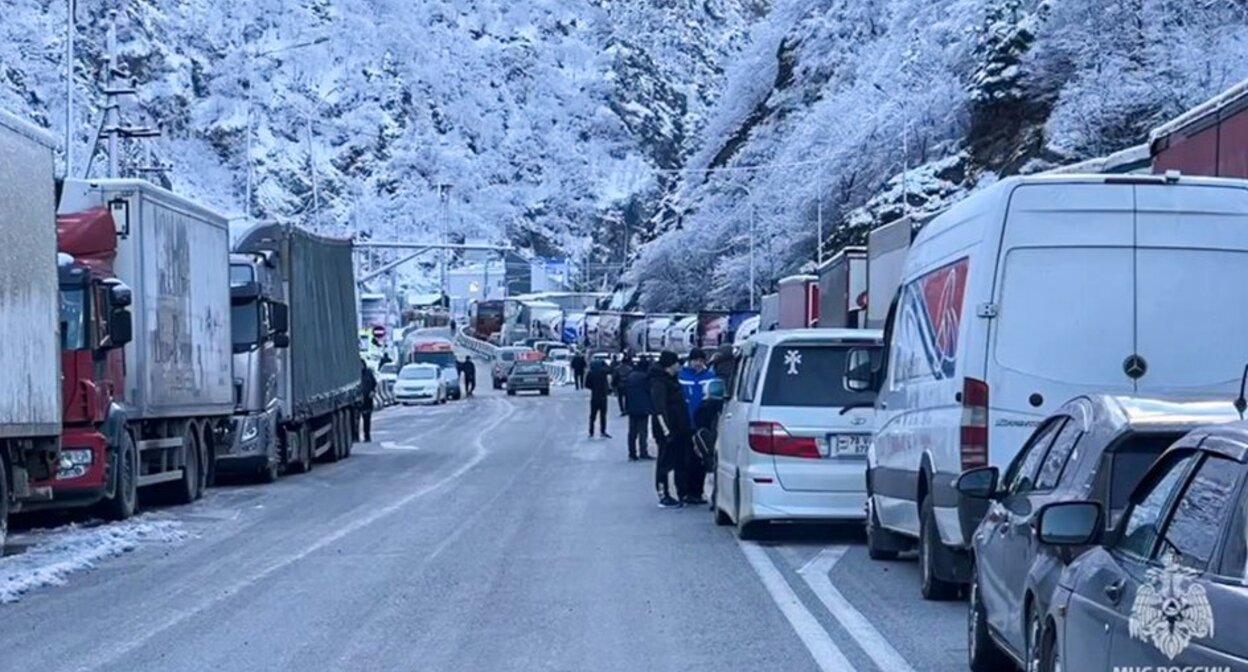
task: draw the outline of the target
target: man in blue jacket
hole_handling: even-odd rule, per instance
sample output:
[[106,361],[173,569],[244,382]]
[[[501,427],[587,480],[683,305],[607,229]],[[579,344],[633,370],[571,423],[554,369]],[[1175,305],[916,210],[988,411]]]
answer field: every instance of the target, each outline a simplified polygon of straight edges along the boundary
[[624,406],[628,416],[628,461],[653,459],[648,450],[648,424],[650,416],[655,412],[650,394],[649,369],[647,360],[642,359],[634,366],[621,385],[625,399]]
[[[695,348],[689,354],[687,364],[681,369],[678,378],[683,396],[689,411],[690,426],[694,426],[696,414],[707,395],[707,385],[718,376],[707,367],[707,357],[703,350]],[[687,455],[685,473],[686,479],[681,500],[686,504],[702,504],[707,503],[703,496],[706,471],[706,466],[695,451],[690,450]]]

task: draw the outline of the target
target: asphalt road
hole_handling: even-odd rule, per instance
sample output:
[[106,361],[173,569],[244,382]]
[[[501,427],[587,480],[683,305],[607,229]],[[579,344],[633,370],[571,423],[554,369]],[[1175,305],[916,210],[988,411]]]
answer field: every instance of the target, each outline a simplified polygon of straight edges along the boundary
[[357,445],[353,458],[266,486],[246,484],[214,488],[200,504],[155,513],[178,522],[190,536],[179,543],[144,545],[0,607],[0,670],[158,672],[351,670],[636,672],[882,670],[889,672],[964,670],[964,603],[922,603],[914,561],[871,563],[857,530],[811,527],[776,529],[763,543],[741,544],[704,509],[659,510],[652,489],[653,463],[627,463],[621,419],[611,418],[616,439],[587,439],[583,425],[588,403],[582,394],[562,387],[550,397],[509,397],[486,388],[472,399],[439,407],[386,409],[375,417],[374,443]]

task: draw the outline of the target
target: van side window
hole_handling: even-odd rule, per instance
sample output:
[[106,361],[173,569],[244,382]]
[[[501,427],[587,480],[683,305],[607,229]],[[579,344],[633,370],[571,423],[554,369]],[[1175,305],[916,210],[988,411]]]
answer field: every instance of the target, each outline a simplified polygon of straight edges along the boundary
[[750,364],[743,378],[739,399],[743,402],[753,402],[756,394],[761,373],[769,355],[769,349],[764,346],[758,346],[752,354]]

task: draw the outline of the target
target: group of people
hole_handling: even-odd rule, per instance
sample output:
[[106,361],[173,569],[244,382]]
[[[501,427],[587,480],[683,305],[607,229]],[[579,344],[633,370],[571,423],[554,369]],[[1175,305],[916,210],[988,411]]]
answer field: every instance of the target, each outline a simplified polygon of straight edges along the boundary
[[[667,508],[705,504],[704,487],[707,470],[713,467],[715,434],[724,401],[725,381],[731,380],[735,359],[728,348],[716,353],[713,362],[702,349],[692,349],[683,367],[675,352],[664,351],[654,360],[643,358],[635,360],[627,353],[612,362],[596,360],[589,364],[579,352],[571,361],[575,386],[590,391],[589,437],[594,438],[596,425],[600,435],[607,438],[607,410],[611,393],[617,396],[621,415],[628,418],[628,461],[656,460],[655,484],[660,507]],[[650,434],[657,448],[657,457],[649,453]]]

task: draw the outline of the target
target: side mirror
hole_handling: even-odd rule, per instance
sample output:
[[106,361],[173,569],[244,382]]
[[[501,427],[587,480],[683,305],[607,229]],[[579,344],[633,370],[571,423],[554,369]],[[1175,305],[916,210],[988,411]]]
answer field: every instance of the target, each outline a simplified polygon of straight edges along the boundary
[[1056,546],[1084,546],[1097,543],[1102,529],[1102,508],[1100,503],[1092,501],[1062,502],[1048,504],[1041,508],[1038,514],[1038,538],[1041,543]]
[[288,334],[284,332],[277,332],[272,335],[271,339],[274,347],[281,349],[289,348],[290,344],[290,338]]
[[992,499],[996,497],[999,479],[999,469],[994,466],[987,466],[968,470],[962,473],[956,481],[956,488],[961,495],[976,499]]
[[289,330],[289,309],[286,304],[278,302],[272,302],[270,305],[270,314],[271,328],[275,334],[288,334]]
[[849,351],[845,366],[844,387],[850,391],[859,392],[875,391],[876,385],[875,367],[871,351],[864,348],[855,348]]
[[108,341],[103,347],[110,348],[121,348],[133,340],[133,322],[131,313],[125,309],[115,309],[109,313],[108,326]]
[[132,303],[132,292],[129,287],[119,280],[115,279],[109,279],[104,283],[108,290],[111,307],[116,309],[129,307]]

